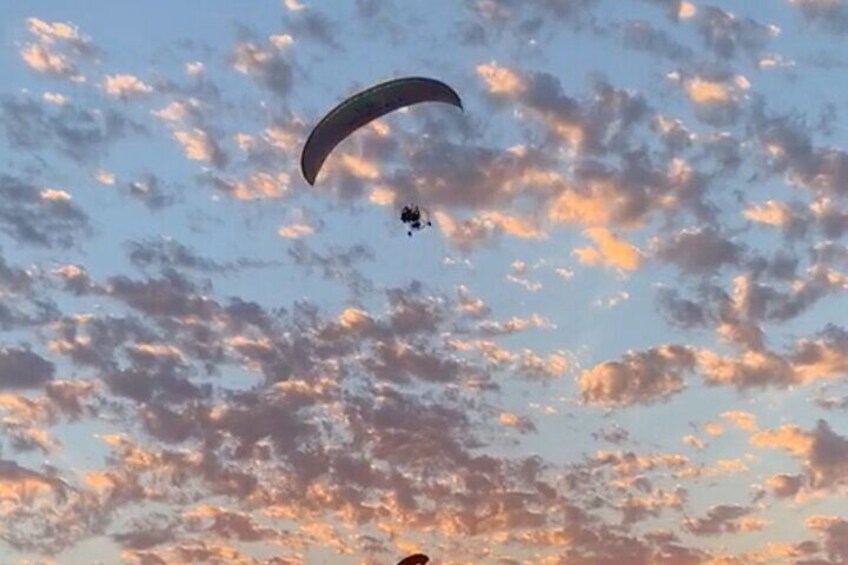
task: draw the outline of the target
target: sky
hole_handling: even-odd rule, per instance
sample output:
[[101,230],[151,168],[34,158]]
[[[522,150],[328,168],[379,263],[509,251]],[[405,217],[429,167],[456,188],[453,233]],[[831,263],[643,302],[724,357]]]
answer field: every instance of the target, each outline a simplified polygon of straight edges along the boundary
[[[848,131],[845,127],[848,3],[841,0],[430,0],[310,0],[85,2],[0,0],[0,332],[0,563],[181,565],[187,563],[393,565],[406,554],[425,551],[434,565],[848,563],[848,299]],[[362,128],[335,148],[312,187],[299,173],[300,151],[312,127],[335,105],[366,86],[401,76],[428,76],[452,85],[465,109],[434,103],[405,107]],[[398,214],[404,204],[420,204],[434,224],[409,238]]]

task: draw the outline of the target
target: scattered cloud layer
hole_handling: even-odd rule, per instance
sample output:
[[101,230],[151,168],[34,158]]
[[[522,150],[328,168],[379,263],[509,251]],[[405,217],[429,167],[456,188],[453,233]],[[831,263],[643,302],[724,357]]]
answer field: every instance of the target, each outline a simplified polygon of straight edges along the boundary
[[[11,9],[0,99],[0,327],[0,534],[2,562],[244,563],[389,563],[421,550],[440,563],[557,564],[841,563],[848,560],[848,517],[839,513],[848,485],[848,389],[848,331],[841,319],[848,282],[848,158],[839,93],[840,41],[848,28],[848,8],[836,0],[789,0],[733,6],[675,0],[486,0],[431,5],[361,0],[329,10],[319,3],[284,0],[255,11],[174,6],[163,28],[155,10],[73,12],[54,3]],[[350,94],[378,80],[414,73],[442,78],[461,92],[464,110],[430,103],[392,113],[366,125],[336,147],[313,187],[299,176],[300,149],[320,116]],[[396,215],[405,204],[420,204],[432,225],[408,238]]]

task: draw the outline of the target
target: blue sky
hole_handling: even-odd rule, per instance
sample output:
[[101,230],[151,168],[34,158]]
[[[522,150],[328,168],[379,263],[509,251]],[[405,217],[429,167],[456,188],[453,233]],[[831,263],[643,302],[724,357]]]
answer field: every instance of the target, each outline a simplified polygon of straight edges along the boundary
[[[440,563],[841,563],[848,558],[848,519],[843,509],[848,480],[848,332],[843,324],[848,284],[848,156],[842,96],[848,5],[836,0],[701,3],[687,0],[261,1],[236,7],[230,2],[117,4],[7,3],[0,29],[0,154],[4,156],[0,182],[0,330],[0,516],[0,561],[15,563],[393,563],[420,550]],[[299,175],[300,150],[312,126],[331,108],[361,88],[399,76],[431,76],[456,88],[465,110],[427,103],[385,116],[343,141],[328,159],[313,188]],[[424,206],[434,225],[409,239],[397,216],[407,201]]]

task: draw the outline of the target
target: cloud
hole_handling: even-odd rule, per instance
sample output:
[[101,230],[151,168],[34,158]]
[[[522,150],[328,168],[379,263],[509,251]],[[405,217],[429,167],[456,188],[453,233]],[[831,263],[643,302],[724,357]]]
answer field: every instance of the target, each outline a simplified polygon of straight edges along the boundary
[[628,49],[647,52],[673,61],[685,61],[691,59],[694,54],[692,49],[676,41],[670,34],[653,26],[649,21],[627,21],[622,27],[620,32],[623,45]]
[[[712,325],[722,341],[746,348],[761,351],[765,349],[765,333],[762,326],[764,322],[780,323],[799,317],[820,301],[844,287],[845,282],[842,276],[817,262],[807,269],[804,277],[796,274],[799,258],[784,252],[778,252],[771,258],[756,255],[744,261],[750,272],[732,277],[732,289],[726,290],[712,283],[703,282],[698,285],[695,296],[691,299],[683,296],[676,290],[667,289],[661,286],[657,294],[657,302],[661,311],[673,324],[689,328]],[[665,243],[666,250],[672,248],[672,244]],[[774,282],[765,282],[769,278]],[[835,335],[831,330],[828,335]]]
[[805,523],[808,528],[813,530],[819,532],[823,540],[823,550],[831,561],[836,562],[842,561],[848,558],[848,524],[848,520],[834,516],[814,515],[807,518]]
[[695,104],[718,104],[730,102],[731,97],[730,92],[724,84],[705,80],[696,77],[684,83],[684,88],[687,94]]
[[54,54],[42,45],[31,44],[21,50],[21,56],[24,62],[31,68],[39,72],[62,76],[66,76],[74,80],[79,81],[83,78],[78,72],[76,66],[68,61],[67,58],[59,54]]
[[20,54],[24,62],[35,71],[69,79],[75,82],[82,82],[86,79],[79,70],[79,63],[94,59],[98,50],[90,43],[90,38],[80,33],[78,28],[73,23],[53,22],[46,22],[37,18],[31,17],[26,20],[28,30],[35,42],[26,44],[21,50]]
[[515,72],[492,61],[493,62],[481,64],[476,67],[477,74],[485,81],[486,91],[494,96],[516,97],[524,92],[527,88],[522,79]]
[[845,331],[832,325],[818,333],[816,339],[799,339],[785,355],[767,351],[745,351],[737,357],[725,357],[705,350],[698,353],[698,364],[708,383],[715,384],[731,384],[741,388],[772,385],[783,387],[823,379],[830,379],[843,374],[848,370],[848,365],[842,353],[841,345],[845,338]]
[[53,189],[45,189],[41,191],[40,196],[42,200],[48,201],[69,202],[71,199],[71,195],[63,190]]
[[677,23],[682,19],[687,19],[691,18],[697,14],[697,9],[694,4],[686,0],[642,0],[645,2],[651,3],[665,8],[668,16],[671,20]]
[[656,302],[660,311],[670,323],[676,326],[684,328],[692,328],[702,326],[706,324],[708,315],[707,310],[701,303],[681,297],[678,289],[661,287],[657,290],[656,297]]
[[62,443],[50,435],[49,427],[59,422],[62,409],[52,402],[50,397],[38,396],[32,399],[17,394],[0,394],[0,410],[5,412],[2,422],[3,432],[9,439],[9,445],[14,451],[20,452],[39,450],[46,455],[57,453]]
[[37,18],[27,18],[27,25],[28,31],[40,41],[46,44],[52,44],[57,41],[68,41],[76,50],[85,51],[88,47],[88,39],[82,35],[74,24],[70,23],[55,22],[51,24]]
[[600,439],[615,444],[620,444],[626,442],[630,439],[630,433],[624,428],[614,423],[611,427],[602,429],[592,434],[595,439]]
[[760,204],[756,204],[750,205],[742,211],[743,217],[752,222],[780,229],[788,235],[797,234],[803,234],[807,227],[808,220],[804,217],[803,211],[795,210],[791,205],[774,200],[768,200]]
[[568,352],[560,350],[543,357],[529,349],[523,349],[519,352],[508,351],[491,341],[474,339],[469,341],[451,340],[448,344],[449,349],[462,352],[479,352],[489,369],[501,371],[510,376],[516,376],[530,381],[549,380],[558,378],[575,366],[574,356]]
[[187,159],[200,161],[213,163],[217,168],[224,168],[228,162],[228,158],[226,154],[220,146],[208,132],[198,128],[190,130],[183,130],[175,131],[173,135],[175,140],[179,142],[183,147]]
[[391,288],[386,290],[386,296],[389,307],[389,322],[392,328],[388,335],[395,336],[416,333],[435,333],[440,324],[445,320],[446,314],[445,303],[441,297],[426,294],[424,285],[416,281],[414,281],[407,286],[399,288]]
[[91,381],[76,380],[72,381],[62,380],[53,380],[45,386],[47,396],[56,408],[72,420],[78,419],[85,415],[93,415],[94,411],[84,402],[98,396],[98,386]]
[[357,244],[346,248],[331,246],[323,253],[316,251],[309,247],[301,240],[296,240],[287,252],[294,264],[304,268],[306,274],[310,274],[313,270],[317,269],[325,279],[339,282],[357,292],[363,292],[370,288],[372,283],[358,270],[357,263],[373,260],[375,256],[373,250],[362,244]]
[[662,489],[658,489],[657,492],[644,496],[635,496],[629,495],[620,506],[622,513],[622,524],[626,526],[642,521],[650,517],[659,517],[665,509],[670,509],[681,510],[686,500],[687,492],[682,488],[678,488],[672,492],[667,492]]
[[848,484],[848,439],[834,432],[826,421],[820,419],[812,431],[806,432],[794,425],[785,425],[777,430],[765,430],[753,435],[750,439],[750,444],[756,447],[782,449],[791,455],[804,461],[806,483],[811,490],[826,490]]
[[717,70],[712,70],[701,74],[685,75],[676,71],[667,76],[672,83],[679,83],[691,103],[694,112],[697,119],[709,125],[719,127],[726,127],[735,123],[741,115],[741,105],[747,96],[746,92],[750,89],[750,82],[743,75],[732,75],[728,72]]
[[460,221],[456,221],[446,213],[439,211],[434,214],[435,223],[442,233],[455,248],[466,253],[491,241],[496,233],[496,225],[476,217]]
[[[812,221],[814,221],[825,236],[829,238],[838,239],[848,231],[848,211],[834,203],[832,199],[825,197],[816,200],[809,205],[809,211],[813,216]],[[808,217],[801,212],[799,223]]]
[[687,435],[682,438],[681,442],[699,451],[705,450],[706,445],[703,441],[696,437],[692,435]]
[[283,4],[288,10],[292,12],[296,12],[301,10],[305,7],[301,4],[300,4],[295,0],[284,0]]
[[803,476],[799,475],[779,474],[769,478],[766,483],[774,495],[780,498],[794,497],[799,492],[803,485]]
[[734,385],[740,388],[771,385],[782,386],[787,386],[794,381],[794,374],[790,363],[781,356],[769,352],[745,351],[738,358],[723,357],[708,351],[701,351],[698,356],[698,363],[706,381],[714,385]]
[[4,425],[6,433],[10,440],[11,447],[18,452],[24,452],[38,450],[45,455],[53,454],[61,447],[61,443],[55,439],[51,438],[47,430],[31,427],[19,426],[12,422],[7,421]]
[[818,334],[817,339],[801,339],[796,344],[792,357],[799,380],[806,381],[822,378],[830,378],[848,373],[848,358],[845,354],[845,347],[848,342],[848,331],[834,325],[830,325]]
[[490,222],[496,225],[506,235],[521,239],[526,239],[539,241],[547,238],[547,236],[542,230],[535,226],[532,219],[518,217],[509,215],[494,211],[495,212],[485,212],[482,217],[484,222]]
[[198,76],[202,74],[205,68],[205,66],[202,62],[198,61],[194,61],[185,63],[185,72],[190,76]]
[[[399,139],[406,154],[402,163],[405,168],[385,177],[386,184],[395,191],[399,202],[420,201],[425,197],[431,209],[447,213],[447,209],[464,210],[478,210],[489,213],[490,224],[506,224],[505,207],[520,194],[544,193],[559,182],[560,175],[546,167],[546,156],[538,151],[505,151],[501,148],[451,141],[446,134],[424,138],[414,132],[396,132],[395,139]],[[454,127],[464,129],[466,123],[461,116],[448,122]],[[524,218],[516,214],[519,226]],[[377,139],[372,135],[368,140]]]
[[62,105],[66,103],[67,99],[64,95],[57,93],[49,92],[45,92],[42,97],[45,102],[56,105]]
[[[212,410],[204,406],[204,397],[186,396],[161,376],[149,393],[141,389],[165,366],[178,376],[187,374],[178,363],[190,361],[191,349],[179,329],[166,346],[126,320],[92,319],[69,327],[61,333],[70,337],[75,326],[80,346],[105,353],[104,360],[128,338],[126,352],[134,367],[121,370],[126,374],[134,370],[132,381],[110,377],[106,384],[116,393],[145,403],[138,415],[146,433],[164,443],[178,443],[225,433],[235,441],[237,455],[262,465],[264,445],[273,445],[277,456],[291,461],[294,482],[308,484],[330,469],[329,479],[294,497],[284,511],[291,516],[318,516],[327,505],[341,509],[345,519],[378,521],[385,528],[397,523],[431,525],[447,532],[459,521],[462,531],[497,532],[501,523],[541,524],[539,515],[528,506],[537,501],[543,508],[556,507],[548,489],[529,465],[513,466],[465,455],[471,445],[476,445],[465,402],[424,402],[416,395],[400,394],[388,385],[347,398],[342,407],[352,437],[368,438],[370,448],[336,451],[314,442],[314,457],[296,455],[316,432],[297,411],[320,410],[337,402],[339,391],[334,378],[295,378],[308,372],[319,355],[342,359],[346,352],[337,339],[314,329],[322,327],[316,312],[305,308],[300,321],[305,327],[289,326],[291,338],[261,321],[237,327],[229,310],[212,302],[208,326],[214,333],[224,326],[243,333],[263,331],[267,341],[245,339],[234,346],[260,363],[271,384],[267,394],[241,393]],[[478,371],[462,362],[444,356],[439,349],[414,340],[384,339],[384,335],[437,336],[450,308],[416,287],[388,294],[389,309],[382,320],[359,309],[345,309],[336,320],[361,342],[377,336],[371,354],[362,358],[370,373],[386,384],[412,378],[438,382],[459,382]],[[120,465],[103,474],[89,477],[92,489],[111,504],[120,505],[154,496],[161,501],[195,486],[223,495],[266,497],[260,482],[250,473],[238,473],[218,459],[199,453],[141,449],[122,439],[109,438]],[[427,498],[435,494],[412,474],[387,474],[378,467],[346,461],[341,453],[372,452],[372,458],[389,461],[391,468],[425,463],[449,470],[464,469],[471,495],[463,504],[442,501],[451,518],[422,518],[415,506],[408,506],[407,495]],[[244,520],[248,517],[226,508],[205,513],[199,529],[221,538],[251,537],[262,528]],[[539,484],[517,499],[509,490],[494,496],[523,502],[505,504],[498,518],[474,518],[480,511],[467,509],[469,502],[479,508],[494,495],[491,489],[472,486],[476,484],[510,484],[497,477],[504,473],[511,477],[520,468],[519,484]],[[398,501],[390,521],[382,523],[369,509],[342,492],[362,492],[365,487],[382,489],[390,499]],[[150,308],[126,282],[116,286],[114,277],[104,285],[112,295],[146,311]],[[520,363],[563,371],[568,359],[559,353],[545,358],[522,352]],[[175,294],[149,293],[164,305],[173,304],[171,325],[184,315]],[[199,290],[177,277],[171,283],[186,299]],[[157,541],[156,527],[138,527],[140,544]],[[141,490],[153,474],[166,478],[154,493]],[[573,551],[590,555],[601,550],[588,542]],[[153,314],[165,325],[165,310]],[[165,543],[155,551],[169,556]],[[391,325],[388,334],[380,332],[383,325]],[[326,375],[330,365],[319,370]]]
[[848,409],[848,396],[842,398],[829,396],[824,398],[820,396],[815,399],[816,405],[826,410],[831,410]]
[[505,30],[525,40],[537,36],[547,23],[559,26],[566,25],[578,31],[593,22],[592,11],[598,0],[562,0],[558,1],[542,0],[529,0],[525,2],[517,2],[510,0],[484,0],[475,2],[468,2],[469,7],[482,25],[501,31]]
[[510,267],[510,272],[506,275],[506,280],[511,283],[519,285],[531,292],[537,292],[542,289],[542,284],[537,282],[531,281],[524,276],[527,273],[528,269],[527,265],[521,261],[514,261]]
[[750,508],[738,505],[719,505],[711,508],[705,517],[699,518],[687,518],[684,522],[685,528],[695,535],[700,536],[708,536],[757,529],[758,522],[746,521],[746,517],[752,512]]
[[184,513],[183,517],[190,523],[191,530],[215,535],[221,538],[244,542],[254,542],[266,539],[272,539],[276,537],[276,532],[272,529],[258,525],[249,514],[230,511],[224,508],[208,505],[201,505]]
[[575,184],[561,191],[552,199],[548,208],[549,219],[554,223],[626,229],[634,229],[642,227],[653,213],[664,213],[684,207],[690,207],[700,215],[705,212],[701,203],[701,193],[705,186],[704,179],[698,175],[682,160],[671,160],[667,171],[654,170],[646,167],[647,163],[631,158],[625,160],[620,169],[611,169],[595,163],[587,163],[574,170]]
[[235,270],[244,263],[223,263],[200,255],[191,248],[171,238],[164,237],[128,241],[125,246],[128,252],[128,258],[132,264],[142,269],[157,268],[163,271],[170,270],[192,270],[203,273],[227,273]]
[[477,327],[480,335],[486,337],[510,335],[524,331],[528,329],[556,329],[556,326],[536,313],[526,318],[513,317],[503,322],[488,320],[481,322]]
[[731,59],[740,51],[744,51],[754,59],[759,55],[771,39],[778,35],[780,28],[761,24],[753,19],[748,17],[741,18],[720,8],[713,6],[704,5],[698,10],[697,24],[699,33],[705,46],[724,59]]
[[751,120],[756,139],[762,151],[766,171],[784,175],[787,183],[791,186],[803,187],[811,191],[829,196],[837,196],[845,193],[845,179],[848,172],[848,153],[838,147],[814,145],[807,127],[799,116],[791,113],[768,112],[763,101],[755,107]]
[[57,275],[63,281],[65,290],[77,295],[82,295],[95,291],[95,286],[85,270],[77,265],[72,265],[68,264],[59,267],[52,271],[52,274]]
[[108,278],[102,292],[115,299],[121,301],[150,316],[176,317],[191,316],[200,319],[211,319],[218,308],[218,304],[213,300],[201,296],[196,286],[185,277],[176,271],[167,271],[160,277],[143,280],[134,280],[124,275],[119,275]]
[[176,202],[176,197],[165,190],[159,177],[151,174],[147,174],[142,176],[139,180],[129,182],[126,186],[129,196],[141,202],[151,211],[157,211],[172,205]]
[[574,272],[569,270],[565,268],[555,268],[555,274],[559,277],[565,280],[568,280],[574,277]]
[[740,430],[748,432],[753,432],[757,430],[756,417],[751,413],[735,410],[737,411],[726,411],[721,413],[721,417],[735,425]]
[[620,477],[638,477],[642,473],[659,469],[666,469],[677,470],[686,469],[689,464],[689,459],[681,455],[664,453],[642,456],[636,454],[632,452],[613,451],[597,451],[592,460],[592,465],[600,467],[610,467],[614,473]]
[[339,33],[334,23],[327,17],[321,13],[309,10],[296,10],[291,20],[290,25],[293,32],[297,37],[302,37],[308,40],[314,41],[324,46],[337,50],[341,50],[341,46],[336,39]]
[[232,66],[238,72],[250,76],[267,89],[278,96],[283,97],[287,96],[291,90],[293,82],[293,73],[291,64],[286,53],[275,46],[265,49],[249,41],[237,43],[231,59]]
[[104,91],[111,96],[125,100],[130,98],[142,96],[150,93],[154,90],[150,85],[146,84],[138,78],[129,74],[118,74],[114,75],[107,75],[103,84]]
[[743,247],[725,238],[714,229],[710,228],[691,228],[682,230],[670,237],[657,239],[652,242],[652,250],[655,257],[662,261],[675,264],[688,273],[697,275],[702,274],[713,273],[724,265],[734,265],[739,263],[742,257]]
[[253,174],[245,180],[235,180],[212,176],[207,177],[206,181],[210,183],[216,188],[237,200],[245,201],[268,200],[280,199],[285,197],[289,194],[290,178],[288,174],[282,173],[275,175],[260,172]]
[[172,101],[166,106],[158,110],[152,110],[150,114],[170,125],[175,126],[190,124],[197,124],[201,123],[202,117],[200,110],[200,102],[195,99],[191,98],[186,101]]
[[641,255],[638,249],[605,229],[601,228],[592,228],[585,231],[584,235],[592,241],[596,247],[576,248],[573,253],[581,264],[593,266],[607,266],[626,271],[631,271],[638,268],[641,260]]
[[630,294],[625,291],[619,291],[612,296],[606,299],[597,298],[592,304],[598,307],[609,309],[613,308],[624,301],[630,299]]
[[94,178],[100,183],[106,185],[113,185],[115,182],[115,175],[107,171],[103,170],[98,170]]
[[17,150],[30,151],[38,149],[52,149],[78,162],[88,161],[107,154],[112,144],[130,135],[143,133],[146,128],[112,109],[94,110],[68,103],[48,108],[31,98],[23,99],[8,97],[0,98],[0,122],[12,147]]
[[708,435],[712,437],[716,437],[720,436],[724,434],[724,428],[720,423],[710,422],[704,425],[704,432]]
[[546,380],[558,378],[572,369],[575,365],[573,355],[568,352],[560,351],[550,354],[544,358],[527,349],[523,349],[517,368],[518,374],[523,378],[529,380]]
[[43,473],[20,465],[14,461],[0,460],[0,490],[5,502],[0,514],[7,525],[2,534],[3,542],[15,550],[43,555],[54,555],[101,531],[104,524],[103,515],[86,493],[73,488],[56,474],[54,469],[46,468]]
[[581,373],[577,380],[584,402],[594,405],[609,406],[624,406],[637,403],[650,403],[667,398],[681,391],[685,386],[682,374],[695,368],[696,357],[693,351],[683,346],[669,345],[653,348],[644,352],[627,352],[620,361],[607,361]]
[[522,433],[536,432],[536,427],[529,418],[522,416],[518,416],[508,412],[502,412],[498,418],[499,423],[504,427],[515,428]]
[[299,224],[293,224],[279,228],[277,233],[280,237],[288,239],[299,239],[310,235],[314,233],[313,228],[307,224],[297,223]]
[[580,154],[599,155],[626,150],[637,127],[645,122],[651,111],[645,99],[637,93],[617,88],[602,80],[596,80],[592,85],[592,92],[583,102],[566,94],[559,79],[551,74],[541,72],[520,74],[507,68],[491,64],[478,66],[477,72],[486,83],[488,93],[496,99],[515,102],[533,118],[554,140],[567,143],[570,149]]
[[841,34],[848,30],[848,10],[842,3],[831,0],[788,0],[789,5],[796,7],[807,22],[812,23],[831,33]]
[[457,302],[457,308],[463,313],[475,318],[485,318],[491,313],[491,309],[487,306],[483,300],[473,295],[469,289],[463,285],[456,286]]
[[[161,545],[176,541],[177,536],[177,532],[174,527],[153,528],[144,524],[133,524],[134,529],[123,533],[115,534],[111,535],[112,540],[119,544],[122,548],[132,550],[146,550]],[[158,565],[157,561],[152,562]],[[142,558],[142,562],[146,561]]]
[[0,174],[0,229],[19,243],[44,247],[69,247],[80,237],[88,234],[90,230],[88,216],[76,205],[60,191],[44,192],[21,179]]

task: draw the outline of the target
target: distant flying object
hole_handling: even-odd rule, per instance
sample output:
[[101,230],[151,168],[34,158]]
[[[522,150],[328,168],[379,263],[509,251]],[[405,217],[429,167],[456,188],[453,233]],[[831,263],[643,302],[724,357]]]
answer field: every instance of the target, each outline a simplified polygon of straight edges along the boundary
[[408,77],[392,80],[378,84],[353,95],[331,110],[312,131],[303,148],[301,159],[302,175],[309,185],[313,185],[323,163],[337,145],[356,130],[378,118],[397,109],[425,102],[439,102],[456,106],[462,111],[463,107],[459,95],[448,85],[438,80],[421,77]]
[[424,554],[418,553],[409,556],[401,560],[397,565],[424,565],[429,562],[429,557]]
[[417,231],[422,229],[426,226],[432,226],[430,219],[422,220],[420,207],[416,206],[404,206],[402,210],[400,218],[403,223],[407,225],[408,229],[408,234],[411,238],[413,230]]

